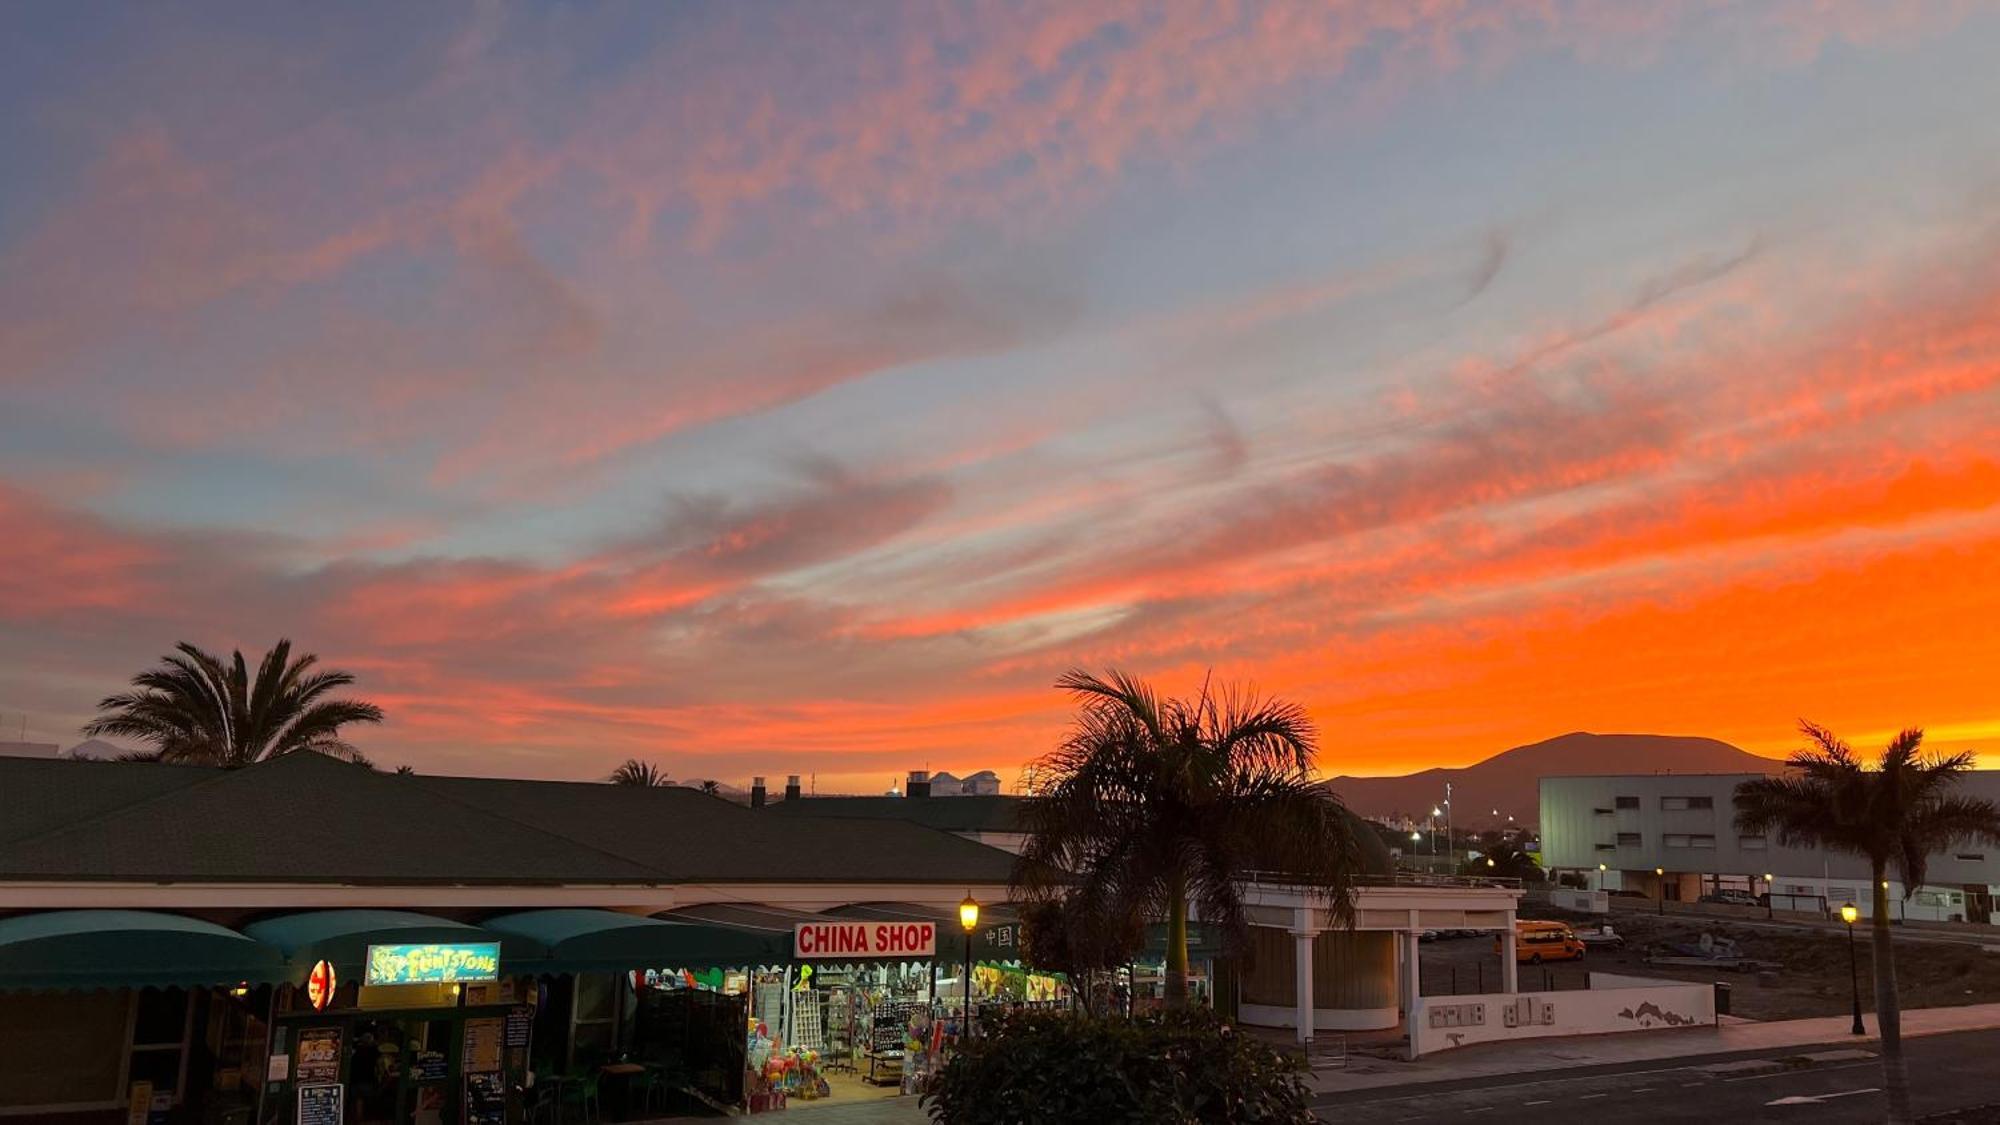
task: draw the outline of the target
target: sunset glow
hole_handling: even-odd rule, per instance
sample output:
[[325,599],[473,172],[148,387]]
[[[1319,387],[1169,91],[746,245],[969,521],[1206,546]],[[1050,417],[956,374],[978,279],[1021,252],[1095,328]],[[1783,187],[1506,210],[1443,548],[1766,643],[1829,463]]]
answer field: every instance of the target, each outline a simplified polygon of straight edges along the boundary
[[1322,728],[1327,774],[1452,766],[1570,730],[1703,734],[1781,756],[1806,715],[1865,747],[1920,724],[1936,749],[2000,750],[2000,6],[1970,3],[1420,0],[1272,4],[1110,3],[239,8],[205,21],[156,7],[24,6],[0,16],[0,473],[0,736],[72,744],[97,700],[179,641],[260,651],[280,635],[354,673],[389,721],[357,736],[373,760],[427,771],[588,779],[635,755],[684,777],[814,774],[819,789],[880,790],[910,768],[1015,772],[1062,731],[1061,670],[1118,666],[1189,691],[1210,671],[1307,704]]

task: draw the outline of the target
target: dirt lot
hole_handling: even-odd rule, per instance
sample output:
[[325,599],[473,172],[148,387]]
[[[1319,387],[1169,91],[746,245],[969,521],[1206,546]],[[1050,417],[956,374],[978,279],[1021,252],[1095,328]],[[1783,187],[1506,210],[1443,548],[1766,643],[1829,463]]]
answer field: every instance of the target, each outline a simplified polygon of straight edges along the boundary
[[[1585,973],[1591,969],[1709,983],[1720,981],[1732,986],[1731,1014],[1760,1021],[1845,1014],[1849,1009],[1848,953],[1844,936],[1812,931],[1777,931],[1721,920],[1619,913],[1609,919],[1628,944],[1621,950],[1593,949],[1586,961],[1519,968],[1522,989],[1585,988]],[[1898,943],[1896,965],[1904,1007],[1928,1007],[2000,1001],[2000,956],[1973,945]],[[1499,959],[1491,936],[1440,940],[1422,945],[1422,991],[1426,996],[1499,990]],[[1694,942],[1705,932],[1734,939],[1744,955],[1784,965],[1769,984],[1754,975],[1700,968],[1690,969],[1645,965],[1644,947],[1656,942]],[[1857,933],[1863,1008],[1872,1012],[1872,970],[1866,930]],[[1544,908],[1539,913],[1524,908],[1523,916],[1561,917],[1581,927],[1597,925],[1606,918],[1573,916]]]

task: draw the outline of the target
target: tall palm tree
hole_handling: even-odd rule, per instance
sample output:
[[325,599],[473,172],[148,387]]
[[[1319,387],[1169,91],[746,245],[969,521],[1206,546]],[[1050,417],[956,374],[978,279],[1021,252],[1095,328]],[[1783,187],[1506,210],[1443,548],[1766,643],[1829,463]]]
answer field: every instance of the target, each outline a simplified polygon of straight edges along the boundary
[[358,761],[356,748],[339,737],[342,726],[383,721],[383,710],[369,702],[328,697],[332,692],[355,683],[354,675],[340,670],[315,670],[319,659],[310,653],[292,659],[290,640],[280,639],[264,656],[253,679],[240,649],[228,662],[189,643],[181,643],[155,667],[132,678],[132,689],[100,700],[98,716],[81,729],[86,736],[108,735],[135,739],[150,745],[160,761],[234,768],[292,753],[308,750]]
[[1239,947],[1248,940],[1239,880],[1250,871],[1273,872],[1324,892],[1339,918],[1348,918],[1361,855],[1350,817],[1337,799],[1312,779],[1316,732],[1303,708],[1231,689],[1190,701],[1159,698],[1147,684],[1113,670],[1103,678],[1078,670],[1065,674],[1056,685],[1071,694],[1080,711],[1065,742],[1033,766],[1037,789],[1023,813],[1030,837],[1015,871],[1015,889],[1031,903],[1062,898],[1070,908],[1118,918],[1138,913],[1167,920],[1166,991],[1169,1007],[1183,1007],[1187,998],[1187,929],[1190,909]]
[[665,771],[653,763],[632,758],[620,764],[607,778],[610,783],[616,785],[647,787],[663,787],[672,783]]
[[700,782],[699,789],[703,794],[711,796],[720,796],[720,785],[718,781],[712,779]]
[[1864,766],[1849,746],[1824,727],[1802,721],[1801,729],[1811,744],[1788,758],[1786,774],[1741,783],[1734,796],[1738,831],[1752,835],[1775,835],[1784,846],[1817,847],[1866,858],[1870,866],[1873,901],[1871,924],[1876,1003],[1890,1122],[1911,1121],[1908,1076],[1900,1041],[1900,1011],[1894,967],[1887,874],[1893,868],[1903,881],[1905,898],[1925,880],[1928,857],[1962,841],[2000,842],[2000,807],[1988,800],[1954,795],[1953,788],[1974,763],[1973,755],[1922,756],[1922,730],[1907,729],[1887,746],[1876,769]]

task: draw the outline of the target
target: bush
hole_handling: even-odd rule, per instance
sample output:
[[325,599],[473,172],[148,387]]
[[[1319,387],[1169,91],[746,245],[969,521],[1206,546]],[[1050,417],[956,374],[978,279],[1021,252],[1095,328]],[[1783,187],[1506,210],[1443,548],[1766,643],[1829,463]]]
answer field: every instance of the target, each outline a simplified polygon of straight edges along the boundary
[[938,1125],[1048,1125],[1065,1122],[1143,1125],[1260,1122],[1306,1125],[1312,1122],[1303,1065],[1263,1041],[1241,1033],[1210,1012],[1199,1010],[1133,1021],[1093,1019],[1058,1013],[1016,1013],[961,1049],[933,1079],[922,1101]]

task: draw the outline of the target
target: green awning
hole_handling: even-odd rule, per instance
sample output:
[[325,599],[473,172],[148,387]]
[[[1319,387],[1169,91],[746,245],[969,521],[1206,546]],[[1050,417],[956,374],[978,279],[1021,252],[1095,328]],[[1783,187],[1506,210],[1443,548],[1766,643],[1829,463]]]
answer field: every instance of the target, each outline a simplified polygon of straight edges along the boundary
[[420,913],[377,909],[338,909],[289,914],[244,925],[244,934],[277,948],[286,957],[294,983],[301,983],[316,961],[325,960],[333,964],[337,974],[346,979],[361,980],[369,945],[408,944],[444,944],[494,941],[498,938],[472,925]]
[[[482,926],[503,939],[503,969],[508,972],[616,972],[646,969],[732,967],[781,963],[789,956],[789,931],[781,948],[766,934],[734,927],[630,915],[607,910],[577,908],[534,910],[488,918]],[[538,951],[519,956],[511,951],[518,947],[537,947]]]
[[0,919],[0,989],[19,990],[260,984],[281,981],[287,977],[284,959],[276,948],[210,922],[166,913],[119,910],[76,910],[39,913]]

